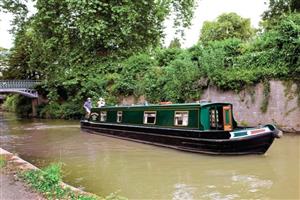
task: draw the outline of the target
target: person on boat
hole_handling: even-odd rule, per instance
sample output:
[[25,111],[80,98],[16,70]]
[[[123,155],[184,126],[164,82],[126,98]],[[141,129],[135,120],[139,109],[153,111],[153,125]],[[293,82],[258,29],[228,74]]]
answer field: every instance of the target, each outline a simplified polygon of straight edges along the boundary
[[100,97],[98,102],[97,103],[97,107],[99,108],[105,106],[105,100],[101,97]]
[[87,100],[85,101],[83,106],[86,112],[85,118],[89,118],[91,112],[92,104],[91,98],[87,98]]

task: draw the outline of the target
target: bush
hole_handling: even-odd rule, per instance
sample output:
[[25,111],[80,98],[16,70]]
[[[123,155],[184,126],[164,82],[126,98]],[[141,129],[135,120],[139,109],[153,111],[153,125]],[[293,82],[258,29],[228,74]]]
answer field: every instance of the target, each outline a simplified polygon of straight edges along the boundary
[[31,98],[19,95],[8,95],[3,105],[3,108],[8,111],[13,112],[14,112],[18,115],[24,117],[29,117],[32,112],[32,107]]
[[9,95],[7,96],[6,97],[6,98],[2,106],[3,109],[11,112],[15,112],[16,110],[16,104],[18,96],[16,95]]
[[113,200],[126,200],[126,198],[119,196],[115,193],[113,193],[104,198],[101,198],[95,195],[93,196],[90,195],[76,194],[68,188],[63,188],[61,184],[62,184],[62,177],[61,164],[51,164],[51,165],[41,170],[33,170],[22,172],[19,176],[28,183],[32,187],[43,194],[49,199],[61,199],[84,200],[98,200],[102,199]]
[[49,166],[42,170],[32,170],[24,172],[20,175],[26,182],[30,184],[30,186],[40,192],[44,195],[49,199],[64,199],[91,200],[95,200],[99,198],[91,196],[83,195],[77,195],[68,188],[64,188],[61,186],[62,180],[61,169],[61,165],[59,164],[53,164]]
[[39,111],[38,115],[43,118],[51,118],[56,119],[54,118],[69,119],[80,119],[83,115],[84,112],[83,111],[82,104],[84,103],[78,103],[70,101],[71,102],[65,102],[61,104],[60,104],[56,102],[50,102],[50,103],[46,105],[42,105],[40,109],[37,110]]
[[144,78],[145,72],[147,72],[149,68],[155,65],[155,61],[150,55],[146,54],[137,54],[139,55],[134,55],[130,57],[123,62],[122,63],[122,70],[119,77],[118,77],[114,87],[114,93],[120,95],[126,96],[133,95],[137,96],[141,95],[140,90],[138,83]]

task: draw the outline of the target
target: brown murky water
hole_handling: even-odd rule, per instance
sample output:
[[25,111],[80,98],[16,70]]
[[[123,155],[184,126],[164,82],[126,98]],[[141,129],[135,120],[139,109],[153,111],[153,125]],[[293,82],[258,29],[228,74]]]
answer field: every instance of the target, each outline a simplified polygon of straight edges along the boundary
[[189,153],[102,136],[90,134],[80,130],[79,121],[47,120],[27,120],[17,119],[13,114],[0,113],[0,133],[1,147],[16,153],[24,159],[40,167],[45,166],[52,162],[63,162],[64,176],[65,182],[93,193],[104,196],[114,191],[130,199],[168,199],[177,200],[216,199],[224,200],[239,199],[300,199],[300,135],[290,134],[285,134],[283,138],[276,140],[265,155],[237,156],[211,156]]

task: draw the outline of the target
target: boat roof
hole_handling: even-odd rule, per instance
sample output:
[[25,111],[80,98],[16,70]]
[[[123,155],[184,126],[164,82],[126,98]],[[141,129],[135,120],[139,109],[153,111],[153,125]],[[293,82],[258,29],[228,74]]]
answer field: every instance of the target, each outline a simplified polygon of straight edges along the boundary
[[103,109],[108,109],[125,108],[161,108],[166,107],[170,108],[185,107],[204,107],[212,105],[232,105],[231,103],[221,102],[202,102],[198,103],[187,103],[169,104],[147,104],[149,105],[142,104],[126,105],[122,105],[106,106],[100,107]]

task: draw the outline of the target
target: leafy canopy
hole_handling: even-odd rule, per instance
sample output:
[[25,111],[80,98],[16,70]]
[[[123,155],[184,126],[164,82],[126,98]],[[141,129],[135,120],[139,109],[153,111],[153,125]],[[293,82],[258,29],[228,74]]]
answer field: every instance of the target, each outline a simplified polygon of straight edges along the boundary
[[209,41],[222,40],[229,38],[238,38],[242,40],[246,40],[250,38],[254,35],[255,31],[251,26],[250,21],[250,19],[240,17],[240,16],[235,13],[224,13],[218,17],[216,21],[205,21],[201,30],[199,41],[205,43]]
[[175,38],[170,42],[169,47],[170,48],[181,48],[181,44],[179,39],[177,38]]
[[[11,77],[15,75],[19,77],[37,77],[43,79],[53,80],[57,79],[56,75],[65,73],[71,69],[86,67],[97,65],[108,59],[115,60],[122,59],[131,55],[136,52],[150,50],[157,47],[163,37],[163,22],[172,11],[176,16],[174,25],[178,27],[184,27],[189,26],[193,13],[193,9],[195,5],[195,0],[141,0],[137,1],[123,0],[88,0],[37,0],[35,5],[37,12],[31,18],[27,18],[27,13],[26,0],[2,0],[0,6],[2,10],[15,14],[16,18],[14,23],[17,28],[15,34],[15,42],[11,57],[11,72],[6,73]],[[17,71],[21,71],[20,75]]]
[[300,10],[300,1],[298,0],[270,0],[269,3],[269,9],[264,12],[262,16],[263,18],[263,20],[275,20],[279,18],[282,14],[292,12],[299,12]]

